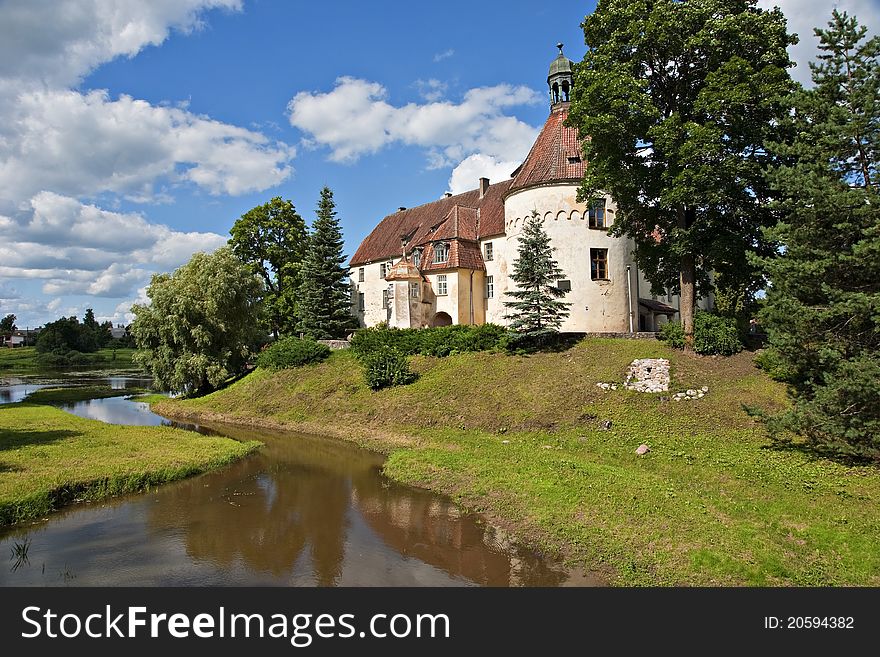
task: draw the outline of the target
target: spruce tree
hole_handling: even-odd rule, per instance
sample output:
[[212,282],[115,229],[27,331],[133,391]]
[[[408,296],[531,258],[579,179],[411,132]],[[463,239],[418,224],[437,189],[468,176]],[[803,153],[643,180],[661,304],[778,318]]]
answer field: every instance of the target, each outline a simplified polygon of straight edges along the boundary
[[774,147],[785,163],[770,174],[772,184],[782,195],[783,220],[771,234],[783,244],[779,257],[767,263],[770,284],[761,320],[770,336],[771,348],[781,356],[795,402],[791,410],[773,418],[770,424],[776,438],[798,434],[818,451],[880,461],[880,235],[880,204],[878,168],[880,149],[880,38],[865,39],[867,29],[858,26],[857,19],[835,10],[827,30],[814,30],[820,40],[818,62],[811,65],[814,86],[795,95],[792,102],[792,138]]
[[525,223],[519,240],[518,257],[514,264],[514,271],[511,277],[518,289],[505,294],[515,301],[505,301],[504,305],[512,312],[503,316],[510,321],[509,326],[513,331],[538,338],[544,335],[558,332],[560,326],[569,313],[568,307],[572,304],[558,300],[567,293],[557,287],[556,282],[566,276],[553,257],[549,238],[536,211]]
[[343,252],[343,239],[340,225],[336,214],[332,191],[327,187],[323,187],[315,219],[308,242],[308,247],[302,263],[298,293],[298,330],[316,339],[343,338],[347,331],[354,328],[354,319],[351,313],[348,272],[344,265],[346,258]]

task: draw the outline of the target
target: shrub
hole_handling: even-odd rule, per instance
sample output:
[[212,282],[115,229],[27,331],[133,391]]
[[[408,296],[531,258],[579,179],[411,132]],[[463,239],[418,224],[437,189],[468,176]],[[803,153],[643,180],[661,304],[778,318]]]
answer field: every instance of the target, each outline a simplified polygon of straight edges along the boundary
[[742,346],[737,325],[735,319],[723,317],[707,312],[696,313],[695,320],[694,349],[697,353],[706,355],[715,354],[730,356],[742,350]]
[[445,357],[452,353],[484,351],[498,347],[507,330],[502,327],[490,324],[478,326],[458,325],[420,329],[404,329],[381,327],[364,328],[357,331],[351,341],[351,348],[358,357],[362,358],[385,347],[390,347],[404,355],[420,354],[439,357]]
[[[707,355],[717,354],[727,356],[735,354],[742,350],[742,345],[735,320],[710,313],[701,311],[695,314],[694,323],[694,349],[696,353]],[[684,332],[679,322],[670,322],[661,327],[658,338],[667,342],[670,346],[680,349],[684,348]]]
[[683,327],[679,322],[669,322],[661,326],[658,336],[658,339],[668,343],[672,348],[683,349],[685,345]]
[[273,343],[260,353],[257,359],[257,366],[274,370],[297,367],[326,360],[330,353],[329,346],[307,339],[301,339],[293,337],[287,337]]
[[407,357],[399,351],[389,346],[382,347],[364,357],[364,375],[366,383],[371,389],[376,390],[392,386],[409,384],[416,379],[416,375],[411,371]]
[[755,358],[754,362],[757,367],[766,372],[772,379],[782,382],[787,382],[792,378],[793,374],[792,368],[778,351],[771,346],[760,351]]

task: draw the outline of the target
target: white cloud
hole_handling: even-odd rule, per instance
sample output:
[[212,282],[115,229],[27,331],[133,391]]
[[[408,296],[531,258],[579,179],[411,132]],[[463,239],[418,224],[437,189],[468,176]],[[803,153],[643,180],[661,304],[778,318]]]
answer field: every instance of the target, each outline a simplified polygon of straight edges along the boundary
[[811,79],[809,62],[814,60],[818,52],[818,40],[813,31],[816,27],[825,29],[835,7],[857,17],[860,24],[869,27],[868,37],[880,33],[880,4],[875,0],[841,0],[830,2],[826,0],[758,0],[758,5],[762,8],[767,9],[777,6],[781,8],[788,21],[788,31],[798,34],[800,42],[789,50],[791,56],[797,65],[791,72],[793,78],[807,84]]
[[517,161],[504,161],[479,153],[468,157],[454,168],[449,180],[449,191],[453,194],[457,194],[474,189],[478,186],[479,177],[487,177],[493,184],[510,178],[512,173],[521,162]]
[[125,95],[114,98],[106,91],[76,88],[93,69],[117,57],[132,57],[147,47],[160,45],[174,30],[185,33],[202,28],[205,12],[214,9],[241,10],[242,0],[17,0],[0,2],[0,168],[0,299],[14,300],[4,279],[22,284],[30,298],[38,286],[54,299],[17,299],[18,308],[33,323],[52,319],[70,304],[67,295],[88,295],[110,299],[130,297],[133,290],[144,287],[153,273],[174,268],[186,262],[194,251],[212,251],[227,240],[214,233],[184,232],[150,222],[143,214],[114,212],[91,203],[101,197],[112,209],[124,198],[138,202],[170,202],[173,191],[183,186],[197,187],[211,194],[243,194],[273,187],[290,176],[295,149],[256,130],[232,125],[189,111],[187,98],[154,104]]
[[120,56],[132,57],[146,47],[160,45],[173,29],[189,32],[202,26],[201,13],[212,8],[241,9],[241,0],[89,0],[21,0],[2,3],[0,10],[0,77],[36,81],[56,87],[76,84],[80,78],[99,65]]
[[469,90],[460,103],[444,101],[394,106],[387,101],[388,91],[379,83],[348,77],[340,77],[332,91],[325,93],[300,92],[288,104],[290,123],[307,134],[307,142],[313,145],[325,145],[331,148],[330,160],[341,162],[353,162],[363,155],[373,153],[394,142],[428,148],[431,166],[449,166],[476,152],[507,160],[518,159],[526,154],[539,130],[515,118],[501,113],[506,108],[542,102],[540,94],[527,87],[503,84]]
[[455,49],[446,49],[448,50],[438,53],[436,53],[433,58],[433,62],[437,63],[445,59],[452,57],[455,53]]
[[420,95],[423,99],[429,102],[435,102],[443,98],[448,88],[448,84],[434,78],[426,80],[418,79],[414,84]]
[[288,163],[295,153],[290,147],[270,140],[262,134],[195,115],[178,108],[160,107],[126,96],[111,100],[105,91],[94,91],[84,94],[69,90],[43,90],[19,94],[0,128],[0,198],[26,198],[43,189],[71,195],[93,196],[103,192],[119,193],[136,200],[153,199],[157,180],[174,185],[188,180],[214,194],[238,194],[266,189],[283,181],[292,172]]
[[149,223],[139,214],[113,212],[82,203],[73,198],[42,191],[30,200],[30,210],[14,218],[0,216],[0,230],[7,238],[0,246],[0,277],[44,280],[42,292],[51,295],[81,294],[105,297],[120,297],[130,295],[131,291],[148,280],[154,271],[173,269],[185,263],[194,251],[212,251],[224,244],[227,238],[214,233],[180,232],[163,225]]

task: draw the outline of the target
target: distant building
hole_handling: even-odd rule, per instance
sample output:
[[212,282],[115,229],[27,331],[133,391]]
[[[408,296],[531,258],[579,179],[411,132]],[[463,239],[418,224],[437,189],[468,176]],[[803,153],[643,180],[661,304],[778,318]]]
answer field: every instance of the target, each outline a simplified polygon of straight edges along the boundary
[[[570,303],[570,313],[560,329],[569,332],[605,332],[654,331],[677,314],[678,296],[669,294],[660,299],[650,296],[650,287],[635,265],[632,240],[608,235],[617,207],[609,195],[579,203],[575,197],[585,169],[577,128],[565,125],[573,83],[572,62],[565,57],[559,44],[559,54],[551,64],[547,80],[550,94],[550,114],[530,152],[509,180],[494,184],[482,177],[476,189],[454,196],[449,194],[438,200],[386,216],[362,242],[350,262],[353,312],[362,326],[373,326],[382,322],[394,327],[421,327],[460,324],[504,323],[506,293],[515,289],[510,276],[518,253],[519,236],[526,221],[536,210],[554,248],[554,256],[566,276],[556,284],[568,292],[563,300]],[[712,299],[702,299],[700,305],[708,308]]]
[[20,347],[25,346],[26,340],[24,336],[13,334],[14,335],[4,336],[0,337],[0,346],[7,347]]

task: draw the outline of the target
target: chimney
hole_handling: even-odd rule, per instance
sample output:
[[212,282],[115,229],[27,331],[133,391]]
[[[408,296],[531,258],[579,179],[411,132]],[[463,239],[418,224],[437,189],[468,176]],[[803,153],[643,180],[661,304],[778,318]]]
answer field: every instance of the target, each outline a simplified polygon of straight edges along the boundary
[[482,199],[485,195],[488,190],[490,182],[489,179],[490,178],[482,177],[479,180],[479,187],[480,193],[479,198]]

